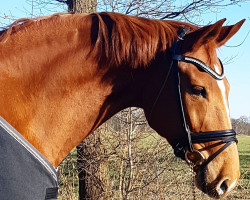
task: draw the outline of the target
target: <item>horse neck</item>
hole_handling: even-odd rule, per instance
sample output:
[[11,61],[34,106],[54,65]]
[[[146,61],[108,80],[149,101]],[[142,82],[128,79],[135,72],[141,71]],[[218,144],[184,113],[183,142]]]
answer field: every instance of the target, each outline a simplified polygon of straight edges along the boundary
[[[91,57],[90,53],[92,38],[90,38],[92,29],[90,21],[86,18],[79,18],[79,23],[73,23],[67,22],[67,29],[57,23],[51,23],[49,27],[45,27],[42,23],[41,27],[36,27],[27,31],[18,32],[7,39],[4,43],[0,43],[0,84],[7,86],[0,89],[0,115],[6,120],[15,128],[56,167],[60,162],[71,150],[75,146],[96,129],[102,123],[120,110],[130,106],[134,106],[143,107],[142,99],[144,88],[152,88],[152,93],[148,91],[147,99],[151,99],[157,95],[155,90],[150,85],[152,78],[158,70],[148,67],[138,67],[134,69],[127,65],[117,67],[104,65],[101,65],[102,62],[97,62],[99,54]],[[152,82],[159,89],[163,80]],[[150,101],[143,104],[149,104],[145,107],[150,107],[153,102]],[[76,24],[86,24],[79,28]],[[134,60],[131,56],[131,61]]]
[[[4,85],[7,87],[1,87],[0,96],[5,98],[0,98],[0,115],[6,120],[15,128],[56,167],[60,162],[71,150],[75,146],[96,129],[101,124],[117,112],[126,107],[134,105],[138,105],[137,100],[138,88],[132,78],[131,69],[127,67],[114,68],[102,67],[90,60],[86,60],[83,56],[84,50],[72,50],[72,45],[68,50],[65,46],[63,50],[70,53],[64,54],[62,50],[54,51],[57,47],[46,47],[42,46],[40,50],[27,55],[19,50],[19,55],[15,52],[8,57],[6,52],[2,51],[1,55],[6,56],[6,59],[1,59],[0,68],[0,85]],[[11,58],[15,58],[19,57],[21,59],[16,60]],[[47,52],[45,56],[43,52]]]

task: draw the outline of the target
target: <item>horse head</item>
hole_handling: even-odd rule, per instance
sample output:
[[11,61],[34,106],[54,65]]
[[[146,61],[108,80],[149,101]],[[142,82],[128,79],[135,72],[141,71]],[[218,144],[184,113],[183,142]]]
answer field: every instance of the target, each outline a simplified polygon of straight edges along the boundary
[[[216,53],[216,49],[220,47],[228,41],[240,28],[244,20],[232,26],[221,26],[225,20],[221,20],[216,23],[202,28],[197,28],[191,31],[186,27],[179,29],[178,33],[178,37],[167,54],[169,65],[168,69],[165,65],[164,73],[161,72],[160,77],[157,82],[158,86],[152,88],[160,88],[156,93],[155,97],[149,96],[147,98],[151,99],[151,105],[145,109],[146,116],[151,127],[155,129],[159,134],[166,138],[173,147],[176,155],[186,160],[192,167],[195,173],[195,180],[197,187],[210,196],[216,198],[220,198],[227,195],[236,185],[239,178],[240,170],[239,159],[236,142],[237,144],[236,134],[232,129],[229,112],[228,98],[229,90],[229,84],[224,74],[223,66]],[[163,66],[160,66],[164,68],[164,64],[159,64]]]

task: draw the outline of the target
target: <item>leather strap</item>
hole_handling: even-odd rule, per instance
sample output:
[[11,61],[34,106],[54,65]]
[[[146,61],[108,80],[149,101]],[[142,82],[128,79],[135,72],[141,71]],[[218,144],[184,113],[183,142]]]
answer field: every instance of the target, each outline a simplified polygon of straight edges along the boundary
[[225,143],[230,142],[238,142],[237,138],[236,137],[236,133],[233,129],[229,129],[229,130],[218,131],[214,131],[206,132],[195,133],[191,135],[191,139],[193,144],[196,143],[200,143],[210,141],[217,141],[219,140]]
[[[194,65],[199,69],[203,70],[204,71],[213,77],[214,79],[219,80],[223,80],[224,76],[224,68],[222,67],[222,72],[223,73],[219,74],[213,70],[206,64],[202,61],[198,59],[192,57],[180,55],[174,54],[172,57],[173,60],[181,61],[183,62],[190,63]],[[223,65],[222,64],[220,60],[221,66]]]

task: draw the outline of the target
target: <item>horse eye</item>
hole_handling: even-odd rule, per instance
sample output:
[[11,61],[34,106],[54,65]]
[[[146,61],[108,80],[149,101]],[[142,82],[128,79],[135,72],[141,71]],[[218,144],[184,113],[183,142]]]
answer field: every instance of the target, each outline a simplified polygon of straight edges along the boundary
[[204,87],[200,86],[196,86],[198,85],[192,87],[192,93],[195,95],[200,96],[204,98],[206,98],[207,95],[206,90]]

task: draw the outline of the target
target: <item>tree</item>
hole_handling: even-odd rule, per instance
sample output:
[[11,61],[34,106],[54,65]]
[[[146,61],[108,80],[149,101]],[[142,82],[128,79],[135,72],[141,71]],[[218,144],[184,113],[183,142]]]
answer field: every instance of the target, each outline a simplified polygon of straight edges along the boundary
[[63,3],[67,4],[68,8],[69,13],[70,12],[79,13],[89,13],[96,12],[97,2],[97,0],[55,0],[61,3]]
[[238,134],[250,135],[250,118],[249,118],[245,116],[241,116],[240,118],[236,119],[232,119],[232,124],[233,128],[236,132]]
[[[56,4],[53,2],[58,2],[67,5],[70,12],[75,12],[79,13],[84,12],[89,13],[97,11],[99,12],[103,11],[107,11],[118,12],[130,15],[145,17],[156,19],[175,19],[188,21],[193,22],[200,21],[202,15],[211,12],[215,13],[220,11],[224,9],[225,7],[235,5],[240,5],[246,2],[249,2],[249,0],[219,0],[215,1],[201,0],[188,0],[180,3],[180,2],[172,0],[115,0],[58,0],[53,1],[45,0],[41,0],[39,4]],[[31,1],[37,1],[33,0]]]
[[[95,137],[88,137],[86,140],[81,142],[77,147],[77,158],[78,168],[79,190],[79,200],[90,199],[94,199],[93,197],[99,194],[102,190],[101,181],[97,181],[97,185],[99,185],[99,187],[94,187],[95,183],[91,184],[91,181],[88,181],[88,184],[86,183],[89,177],[87,173],[89,171],[94,177],[94,170],[90,164],[89,166],[89,160],[91,160],[91,158],[97,154],[101,154],[101,153],[97,151],[97,149],[89,147],[88,143],[97,145],[99,141],[99,135],[97,134],[93,136]],[[81,13],[89,13],[96,12],[97,0],[57,0],[58,2],[67,4],[68,8],[68,12]],[[96,138],[97,135],[97,140]]]
[[25,0],[32,5],[32,9],[42,10],[42,12],[37,14],[42,14],[46,8],[50,6],[50,10],[59,7],[63,5],[67,5],[69,12],[75,12],[79,13],[84,12],[89,13],[97,11],[99,12],[104,11],[120,12],[121,13],[138,16],[151,18],[156,19],[174,19],[193,22],[200,22],[202,14],[211,13],[211,12],[216,13],[222,11],[226,7],[236,5],[240,6],[249,1],[250,0],[208,0],[189,0],[180,2],[172,0],[119,0],[56,0],[52,1],[50,0]]

